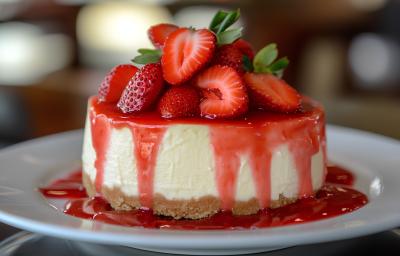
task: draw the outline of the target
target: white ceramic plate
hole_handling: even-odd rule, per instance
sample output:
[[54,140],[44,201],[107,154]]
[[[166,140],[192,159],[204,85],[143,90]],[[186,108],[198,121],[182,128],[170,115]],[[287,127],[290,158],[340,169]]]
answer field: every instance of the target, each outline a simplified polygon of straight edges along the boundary
[[350,238],[390,229],[400,225],[400,142],[395,140],[361,131],[333,126],[328,127],[328,156],[331,161],[355,171],[357,179],[355,187],[368,195],[371,202],[355,212],[338,217],[309,223],[273,228],[250,230],[218,231],[184,231],[131,228],[111,225],[80,219],[65,215],[51,207],[35,188],[46,183],[55,177],[73,170],[79,166],[82,138],[82,131],[75,131],[46,137],[19,144],[0,151],[0,220],[11,225],[38,233],[70,239],[109,244],[125,245],[148,250],[173,253],[194,254],[235,254],[265,251],[289,246]]

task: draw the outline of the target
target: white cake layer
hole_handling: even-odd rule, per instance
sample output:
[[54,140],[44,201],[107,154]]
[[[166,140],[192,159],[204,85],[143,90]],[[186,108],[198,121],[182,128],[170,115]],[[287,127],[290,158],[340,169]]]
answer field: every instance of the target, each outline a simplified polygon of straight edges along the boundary
[[[196,125],[180,124],[170,126],[166,131],[159,149],[154,179],[154,193],[159,193],[168,199],[194,199],[209,195],[218,197],[215,175],[215,168],[212,146],[210,142],[208,125]],[[118,129],[112,128],[110,143],[106,157],[104,176],[104,185],[111,189],[120,188],[127,196],[138,196],[138,184],[136,168],[136,161],[134,155],[134,146],[131,131],[127,128]],[[280,193],[289,198],[298,196],[298,174],[291,154],[287,145],[280,145],[273,154],[271,165],[271,200],[278,200]],[[241,162],[236,189],[236,201],[245,201],[256,197],[254,181],[247,156],[241,156]],[[83,169],[93,182],[97,173],[94,164],[96,155],[92,145],[90,123],[87,119],[84,139],[83,152]],[[322,149],[312,157],[312,181],[314,190],[320,189],[324,179],[324,166]]]

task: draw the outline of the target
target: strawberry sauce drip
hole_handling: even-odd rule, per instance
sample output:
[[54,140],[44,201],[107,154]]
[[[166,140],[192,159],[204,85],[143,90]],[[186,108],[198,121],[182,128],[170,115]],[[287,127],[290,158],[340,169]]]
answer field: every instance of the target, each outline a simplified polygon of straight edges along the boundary
[[[66,177],[55,181],[48,186],[39,189],[45,197],[54,198],[53,193],[46,193],[56,187],[58,192],[63,192],[54,197],[60,199],[60,198],[71,199],[66,203],[65,208],[59,210],[67,214],[80,218],[93,220],[106,223],[124,226],[135,227],[193,230],[210,230],[225,229],[258,228],[274,227],[320,220],[348,213],[358,209],[365,205],[368,201],[367,197],[363,194],[354,189],[347,187],[341,187],[340,184],[344,184],[348,185],[354,181],[353,175],[348,171],[342,168],[336,167],[328,167],[328,177],[327,182],[332,183],[323,186],[315,196],[303,198],[292,204],[280,208],[272,209],[264,209],[253,215],[243,216],[235,216],[229,211],[222,211],[208,218],[197,220],[177,220],[167,217],[157,216],[150,210],[117,211],[112,209],[110,205],[101,197],[88,198],[86,195],[77,197],[75,195],[82,195],[81,171],[74,172]],[[71,181],[81,186],[81,187],[74,190],[70,188]],[[332,184],[339,180],[339,184]]]
[[97,115],[92,111],[90,111],[91,131],[93,148],[94,148],[96,155],[96,159],[94,164],[95,166],[96,172],[95,187],[97,192],[101,194],[101,189],[103,184],[104,174],[104,169],[106,158],[107,149],[108,149],[110,141],[111,127],[107,117],[103,115]]
[[154,171],[156,163],[159,147],[164,134],[167,128],[157,128],[155,127],[151,128],[141,127],[135,126],[137,127],[131,127],[131,130],[135,147],[134,146],[134,151],[136,162],[138,181],[138,186],[140,202],[142,207],[152,208],[153,198],[153,193]]
[[259,203],[262,208],[268,207],[270,202],[271,188],[270,172],[271,166],[272,154],[278,147],[287,143],[290,151],[294,159],[294,163],[298,172],[299,182],[299,197],[313,195],[313,190],[311,172],[311,157],[320,150],[321,131],[318,119],[310,119],[301,119],[294,121],[288,121],[276,123],[268,123],[261,125],[257,125],[250,127],[236,127],[214,126],[210,127],[211,141],[214,151],[216,170],[218,191],[222,202],[222,209],[229,210],[233,209],[236,187],[237,176],[240,166],[240,156],[247,156],[251,167],[256,190]]

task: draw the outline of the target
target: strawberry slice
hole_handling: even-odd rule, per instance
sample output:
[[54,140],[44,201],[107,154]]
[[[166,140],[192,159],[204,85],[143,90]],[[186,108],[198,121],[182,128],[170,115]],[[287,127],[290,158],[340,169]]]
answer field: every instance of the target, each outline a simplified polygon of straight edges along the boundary
[[255,106],[261,109],[287,113],[294,112],[300,109],[301,102],[301,97],[299,93],[292,87],[288,85],[285,81],[271,74],[261,73],[245,73],[244,78],[245,82],[248,87],[250,96]]
[[194,116],[199,114],[200,97],[198,91],[194,88],[187,85],[176,87],[170,88],[161,98],[159,102],[158,109],[160,113],[163,118],[168,118],[189,117]]
[[196,83],[198,87],[202,89],[203,96],[204,98],[200,105],[201,116],[212,119],[219,118],[232,118],[242,116],[248,109],[248,98],[245,86],[241,78],[232,67],[215,65],[207,69],[198,76]]
[[121,97],[117,105],[120,110],[124,113],[129,113],[142,111],[148,109],[156,99],[162,89],[164,82],[162,76],[162,71],[160,63],[152,63],[144,66],[139,70],[129,82],[127,86],[123,92]]
[[248,56],[250,60],[253,60],[255,55],[254,52],[254,51],[250,43],[247,41],[243,39],[237,39],[233,44],[236,48],[240,50],[243,54]]
[[165,42],[167,38],[172,32],[176,31],[179,27],[172,24],[162,23],[150,27],[148,30],[148,37],[155,47],[159,48],[163,48]]
[[182,83],[188,80],[210,60],[215,49],[216,39],[215,35],[210,31],[206,29],[195,30],[186,28],[180,28],[169,35],[165,43],[161,60],[164,78],[170,84],[174,85]]
[[236,47],[232,44],[229,44],[221,46],[217,49],[212,61],[212,65],[216,65],[227,66],[231,67],[236,70],[239,74],[244,74],[245,72],[243,61],[244,54]]
[[102,82],[99,88],[98,93],[98,100],[102,102],[106,102],[111,103],[117,102],[120,98],[123,91],[127,85],[130,80],[134,75],[137,72],[138,68],[132,65],[126,64],[128,65],[119,65],[115,67],[110,71]]

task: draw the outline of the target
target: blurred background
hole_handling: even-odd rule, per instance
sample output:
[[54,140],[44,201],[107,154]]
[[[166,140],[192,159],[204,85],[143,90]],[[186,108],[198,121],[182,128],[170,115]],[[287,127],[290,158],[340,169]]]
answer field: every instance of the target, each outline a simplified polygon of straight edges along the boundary
[[321,101],[326,106],[328,122],[375,132],[400,139],[400,0],[337,0],[333,1],[305,0],[258,1],[254,0],[217,0],[201,1],[189,0],[107,1],[85,0],[0,0],[0,146],[39,136],[83,127],[87,97],[95,93],[106,72],[116,64],[127,63],[135,56],[137,48],[150,47],[146,31],[151,24],[169,22],[197,27],[205,27],[218,9],[232,9],[241,8],[242,14],[240,22],[245,27],[244,38],[251,42],[256,50],[271,42],[277,42],[281,56],[288,56],[291,62],[285,73],[286,80],[303,93]]

